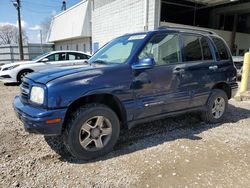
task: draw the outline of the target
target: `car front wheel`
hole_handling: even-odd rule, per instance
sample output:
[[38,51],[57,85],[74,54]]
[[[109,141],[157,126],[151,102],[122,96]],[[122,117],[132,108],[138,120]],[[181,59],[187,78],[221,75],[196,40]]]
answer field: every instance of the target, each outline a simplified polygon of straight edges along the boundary
[[24,70],[20,72],[19,72],[17,76],[17,80],[19,84],[20,83],[21,84],[24,77],[28,74],[34,72],[30,70]]
[[72,115],[66,126],[66,130],[64,132],[64,143],[71,154],[77,158],[87,160],[93,159],[104,155],[111,151],[116,143],[118,139],[120,130],[120,125],[119,120],[117,116],[111,109],[104,105],[98,104],[91,104],[80,108],[74,113]]
[[216,123],[221,122],[224,117],[228,107],[228,98],[226,94],[223,90],[215,89],[214,89],[211,94],[207,103],[206,110],[202,115],[203,119],[208,123]]

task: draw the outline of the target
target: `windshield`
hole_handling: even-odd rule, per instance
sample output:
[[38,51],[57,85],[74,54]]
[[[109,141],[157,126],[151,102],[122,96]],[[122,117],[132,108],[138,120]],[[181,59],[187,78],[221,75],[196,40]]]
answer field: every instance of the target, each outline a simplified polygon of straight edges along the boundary
[[133,51],[138,48],[138,47],[146,36],[146,34],[137,34],[139,35],[135,35],[123,36],[115,39],[106,45],[90,58],[88,62],[90,63],[94,63],[113,64],[121,64],[126,62],[128,58],[132,55]]
[[45,56],[49,54],[51,52],[46,52],[48,53],[45,53],[36,57],[33,59],[32,60],[32,61],[36,61]]

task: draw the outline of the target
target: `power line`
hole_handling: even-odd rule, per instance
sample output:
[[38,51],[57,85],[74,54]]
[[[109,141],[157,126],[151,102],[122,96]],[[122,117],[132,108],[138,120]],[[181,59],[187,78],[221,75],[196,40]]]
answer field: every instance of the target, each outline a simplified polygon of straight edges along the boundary
[[53,8],[58,8],[58,5],[51,5],[40,3],[35,2],[33,1],[23,0],[21,1],[30,4],[28,5],[33,5],[46,7]]

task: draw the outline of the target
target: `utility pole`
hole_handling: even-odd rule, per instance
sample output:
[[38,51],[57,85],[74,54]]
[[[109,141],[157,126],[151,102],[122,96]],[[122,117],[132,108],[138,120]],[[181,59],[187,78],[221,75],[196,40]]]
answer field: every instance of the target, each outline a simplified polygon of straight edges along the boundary
[[43,37],[42,34],[42,30],[40,28],[39,32],[40,30],[40,45],[42,53],[44,53],[43,49],[42,38]]
[[21,22],[20,5],[21,7],[20,2],[20,0],[15,0],[17,1],[13,2],[13,4],[17,10],[18,14],[18,22],[19,38],[19,50],[20,60],[24,60],[23,47],[22,33]]

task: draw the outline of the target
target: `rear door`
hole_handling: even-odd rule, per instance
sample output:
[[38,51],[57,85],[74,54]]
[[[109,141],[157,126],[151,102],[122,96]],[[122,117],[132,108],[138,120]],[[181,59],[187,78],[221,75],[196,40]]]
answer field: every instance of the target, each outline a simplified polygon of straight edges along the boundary
[[211,44],[207,37],[201,35],[195,34],[183,34],[182,37],[183,46],[182,50],[183,58],[183,62],[186,66],[185,67],[185,71],[182,76],[181,85],[183,89],[188,91],[190,98],[190,102],[187,108],[192,108],[201,106],[205,105],[211,90],[211,86],[213,83],[213,78],[216,67],[215,68],[216,62],[211,50]]
[[211,38],[213,42],[215,50],[216,62],[215,62],[213,78],[213,81],[216,85],[216,83],[227,82],[227,83],[231,82],[235,82],[236,77],[236,73],[235,68],[233,64],[232,56],[230,55],[230,51],[223,39],[220,38],[215,36],[212,36]]

